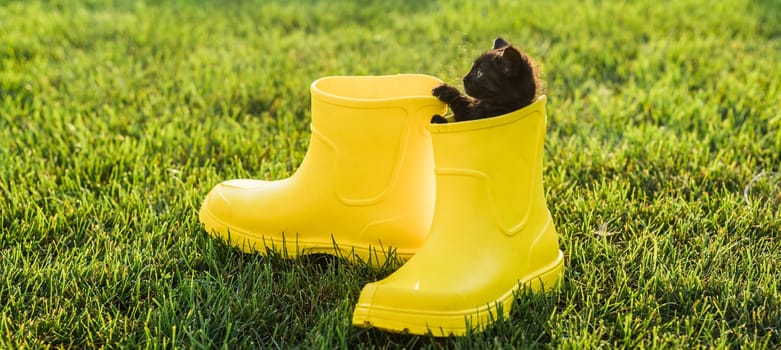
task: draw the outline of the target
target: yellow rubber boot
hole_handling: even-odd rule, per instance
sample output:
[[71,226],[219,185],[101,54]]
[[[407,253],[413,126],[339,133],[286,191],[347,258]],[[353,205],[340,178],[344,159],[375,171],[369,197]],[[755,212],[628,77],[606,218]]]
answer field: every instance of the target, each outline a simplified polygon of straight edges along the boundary
[[429,236],[417,254],[387,278],[364,286],[354,312],[352,324],[363,327],[375,327],[391,331],[424,334],[430,331],[434,336],[464,335],[468,326],[479,331],[497,318],[497,305],[501,305],[502,314],[508,317],[516,290],[527,286],[535,290],[555,288],[563,270],[563,255],[559,248],[558,237],[545,202],[542,179],[542,164],[546,117],[546,98],[542,96],[532,104],[520,110],[492,118],[453,123],[430,125],[435,159],[437,188],[435,212]]
[[311,253],[330,253],[382,265],[391,249],[402,259],[410,258],[423,243],[432,219],[435,193],[435,183],[430,135],[426,128],[432,115],[444,113],[447,107],[431,95],[430,90],[442,82],[438,79],[428,75],[402,74],[385,76],[356,76],[328,77],[317,80],[311,85],[312,115],[310,144],[301,165],[290,178],[274,181],[243,179],[226,181],[214,187],[203,202],[199,216],[207,231],[230,242],[244,251],[265,254],[267,248],[290,257]]

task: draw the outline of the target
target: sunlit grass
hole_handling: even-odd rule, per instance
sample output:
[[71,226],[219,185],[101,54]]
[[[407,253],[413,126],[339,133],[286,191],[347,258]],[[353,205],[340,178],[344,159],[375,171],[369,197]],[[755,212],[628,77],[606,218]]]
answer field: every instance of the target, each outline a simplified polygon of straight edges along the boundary
[[[431,347],[492,348],[520,346],[588,347],[781,347],[781,301],[778,294],[781,220],[781,7],[776,1],[583,2],[271,1],[201,2],[67,1],[0,1],[0,329],[0,347],[274,347]],[[292,175],[305,153],[309,136],[309,83],[324,75],[426,73],[457,85],[473,59],[500,35],[539,58],[550,98],[545,170],[546,195],[568,259],[563,289],[548,294],[519,296],[511,315],[483,333],[455,339],[395,335],[350,327],[351,311],[362,286],[391,272],[320,256],[295,260],[242,254],[208,237],[197,222],[197,208],[210,187],[224,179],[242,177],[277,179]]]

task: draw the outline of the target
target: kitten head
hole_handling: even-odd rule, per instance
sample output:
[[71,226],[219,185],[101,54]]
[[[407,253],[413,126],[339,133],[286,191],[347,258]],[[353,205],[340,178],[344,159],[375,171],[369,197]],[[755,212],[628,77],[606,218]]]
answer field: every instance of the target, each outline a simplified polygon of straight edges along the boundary
[[471,69],[463,80],[466,93],[474,98],[495,103],[516,103],[521,106],[530,104],[538,94],[538,72],[533,60],[524,53],[511,45],[502,38],[497,38],[494,42],[493,49],[485,53],[476,59]]

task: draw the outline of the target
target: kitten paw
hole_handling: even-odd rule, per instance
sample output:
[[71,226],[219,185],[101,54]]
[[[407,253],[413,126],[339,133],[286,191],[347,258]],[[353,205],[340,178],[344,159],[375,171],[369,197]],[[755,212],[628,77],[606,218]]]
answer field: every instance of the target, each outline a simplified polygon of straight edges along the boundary
[[440,115],[434,115],[433,117],[432,115],[431,122],[433,124],[443,124],[448,122],[447,119],[446,119]]
[[438,98],[441,102],[449,103],[458,100],[461,96],[460,92],[456,88],[446,84],[442,84],[432,90],[432,95]]

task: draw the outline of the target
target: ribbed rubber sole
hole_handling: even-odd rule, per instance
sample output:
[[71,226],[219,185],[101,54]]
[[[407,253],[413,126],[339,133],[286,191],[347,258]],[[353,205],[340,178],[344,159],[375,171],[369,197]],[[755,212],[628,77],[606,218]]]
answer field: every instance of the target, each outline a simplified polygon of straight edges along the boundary
[[267,255],[270,251],[281,255],[286,258],[296,258],[301,255],[314,254],[327,254],[337,256],[355,262],[363,262],[378,266],[382,266],[387,263],[390,257],[403,261],[407,260],[414,255],[416,251],[404,251],[393,248],[376,245],[367,242],[361,243],[340,241],[331,237],[325,237],[321,239],[303,238],[297,234],[290,235],[283,232],[273,233],[263,233],[247,232],[236,229],[216,218],[206,206],[202,206],[199,212],[199,219],[208,234],[215,238],[224,240],[234,247],[238,248],[246,253],[255,253],[263,255]]
[[369,304],[357,304],[354,310],[352,324],[358,327],[369,328],[373,327],[392,332],[424,335],[430,333],[434,336],[461,336],[466,334],[469,328],[479,331],[495,322],[500,312],[508,318],[516,293],[523,288],[529,288],[534,291],[549,290],[558,287],[563,276],[564,261],[563,254],[560,250],[559,255],[555,261],[544,268],[536,275],[526,278],[494,301],[476,309],[441,312],[434,312],[427,310],[393,309]]

